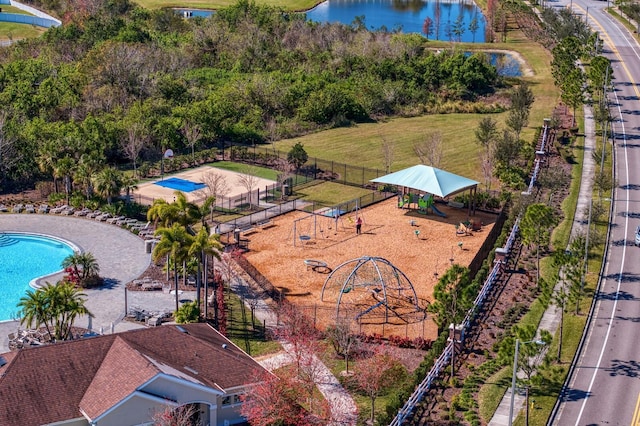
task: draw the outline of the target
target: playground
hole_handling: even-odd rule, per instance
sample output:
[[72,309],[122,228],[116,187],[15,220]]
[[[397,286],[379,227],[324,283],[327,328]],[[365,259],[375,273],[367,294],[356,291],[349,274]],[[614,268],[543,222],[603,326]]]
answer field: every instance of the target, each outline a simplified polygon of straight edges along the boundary
[[[361,209],[341,210],[331,209],[317,210],[316,214],[297,211],[274,219],[272,226],[253,229],[241,237],[248,242],[249,251],[244,255],[271,283],[285,294],[288,300],[306,311],[320,329],[335,323],[338,299],[346,300],[354,297],[355,291],[340,297],[340,292],[332,291],[321,294],[326,278],[342,264],[361,257],[374,257],[386,260],[405,275],[410,282],[417,297],[405,298],[424,309],[432,299],[433,288],[438,279],[453,262],[467,267],[486,239],[497,218],[494,213],[478,212],[469,218],[467,209],[438,203],[435,212],[432,205],[427,208],[416,200],[415,209],[395,197]],[[340,310],[341,316],[350,309],[353,313],[355,331],[370,334],[394,335],[403,337],[432,339],[436,337],[437,328],[430,315],[424,320],[415,311],[406,316],[385,308],[385,316],[392,319],[383,321],[369,319],[365,314],[379,306],[381,301],[380,285],[369,287],[365,281],[366,292],[353,304]],[[356,234],[357,218],[362,218],[362,233]],[[347,293],[352,287],[342,287],[342,294]],[[378,278],[365,278],[373,283]]]

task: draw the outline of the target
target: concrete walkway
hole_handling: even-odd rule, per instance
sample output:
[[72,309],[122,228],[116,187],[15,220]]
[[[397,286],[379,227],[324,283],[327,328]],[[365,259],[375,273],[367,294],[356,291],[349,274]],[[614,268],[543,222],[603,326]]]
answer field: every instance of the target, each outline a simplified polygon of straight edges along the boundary
[[[592,198],[592,179],[596,165],[593,159],[592,154],[596,146],[595,131],[595,123],[591,107],[584,106],[585,124],[585,136],[582,175],[577,205],[571,232],[572,239],[577,235],[586,233],[590,203]],[[509,424],[509,415],[512,391],[510,387],[506,392],[488,426],[505,426]],[[560,321],[560,312],[553,303],[545,311],[538,327],[538,337],[541,330],[547,330],[554,336]],[[525,396],[518,392],[514,399],[514,421],[520,411],[524,408]]]
[[[314,370],[318,375],[317,387],[328,402],[331,411],[332,421],[330,425],[356,426],[357,418],[357,408],[354,400],[342,386],[338,380],[332,373],[318,358],[314,356]],[[277,317],[269,307],[266,296],[261,292],[256,292],[238,272],[239,268],[234,271],[230,286],[233,292],[244,299],[248,306],[249,299],[255,301],[255,317],[267,324],[277,325]],[[259,361],[261,365],[270,370],[289,364],[293,361],[290,348],[290,344],[285,341],[279,341],[285,350],[270,357],[263,358]]]

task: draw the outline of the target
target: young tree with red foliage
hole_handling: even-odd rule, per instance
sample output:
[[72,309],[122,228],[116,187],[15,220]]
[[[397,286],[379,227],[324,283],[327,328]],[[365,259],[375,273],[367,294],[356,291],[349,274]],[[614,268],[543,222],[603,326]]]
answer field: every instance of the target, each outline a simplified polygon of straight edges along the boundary
[[358,361],[356,368],[355,378],[355,382],[359,390],[371,399],[371,416],[370,418],[372,425],[375,420],[375,403],[376,399],[390,389],[394,387],[407,378],[407,371],[400,361],[390,354],[383,348],[372,355],[371,357]]
[[270,426],[276,424],[287,426],[308,425],[312,424],[305,411],[298,402],[299,396],[302,392],[298,381],[289,373],[284,370],[279,377],[270,373],[256,373],[260,381],[241,397],[243,403],[241,407],[241,413],[252,426]]
[[423,22],[422,31],[428,41],[430,35],[433,34],[433,21],[430,17],[426,17]]

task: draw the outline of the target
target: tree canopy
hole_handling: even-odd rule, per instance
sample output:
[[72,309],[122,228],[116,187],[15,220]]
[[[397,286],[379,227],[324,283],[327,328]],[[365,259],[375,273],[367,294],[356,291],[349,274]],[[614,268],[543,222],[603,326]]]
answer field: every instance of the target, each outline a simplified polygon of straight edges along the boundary
[[[436,53],[424,48],[424,39],[418,35],[378,31],[339,24],[319,24],[306,21],[304,14],[291,13],[243,0],[206,18],[184,19],[171,10],[148,11],[126,0],[78,3],[72,0],[42,1],[40,6],[66,17],[64,25],[49,29],[41,38],[18,42],[0,53],[0,116],[6,117],[2,125],[3,136],[13,144],[3,155],[3,171],[8,181],[33,181],[44,177],[62,181],[66,191],[73,191],[79,182],[92,183],[85,173],[97,174],[106,166],[144,167],[144,162],[160,158],[165,149],[194,156],[195,150],[222,141],[249,144],[263,142],[277,137],[292,137],[325,128],[397,115],[418,114],[428,111],[442,99],[466,101],[492,91],[501,81],[483,53],[470,55],[452,49]],[[97,191],[106,198],[113,196],[115,177],[108,171],[95,181]],[[78,165],[87,164],[81,174]]]

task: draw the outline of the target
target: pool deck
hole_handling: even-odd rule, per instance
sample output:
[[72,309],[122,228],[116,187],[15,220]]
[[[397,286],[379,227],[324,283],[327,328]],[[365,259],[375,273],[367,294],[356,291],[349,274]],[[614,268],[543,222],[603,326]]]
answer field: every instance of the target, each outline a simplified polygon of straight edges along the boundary
[[[92,330],[98,332],[101,328],[108,334],[111,330],[112,323],[115,332],[136,328],[142,325],[123,320],[125,309],[125,284],[144,274],[151,261],[150,254],[146,253],[144,241],[139,237],[125,229],[112,225],[88,219],[47,214],[26,214],[0,214],[0,232],[18,231],[55,236],[71,242],[85,251],[92,253],[96,258],[100,267],[100,274],[107,282],[100,288],[83,290],[87,295],[87,308],[95,315],[91,322]],[[140,306],[147,310],[173,311],[175,307],[175,297],[169,294],[160,292],[128,292],[128,306]],[[15,332],[20,325],[17,321],[0,322],[0,353],[8,351],[8,334]],[[83,316],[78,319],[75,324],[80,327],[89,327],[89,317]],[[183,294],[182,298],[190,298],[190,294]]]

